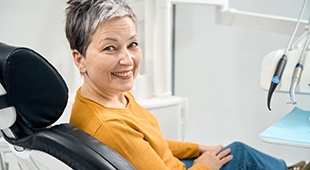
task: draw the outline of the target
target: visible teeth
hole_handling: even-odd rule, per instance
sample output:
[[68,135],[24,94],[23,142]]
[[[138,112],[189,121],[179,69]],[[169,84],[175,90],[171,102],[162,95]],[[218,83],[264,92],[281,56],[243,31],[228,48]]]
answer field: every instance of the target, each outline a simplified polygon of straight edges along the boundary
[[112,73],[113,75],[123,77],[129,76],[131,73],[132,72],[127,72],[125,73]]

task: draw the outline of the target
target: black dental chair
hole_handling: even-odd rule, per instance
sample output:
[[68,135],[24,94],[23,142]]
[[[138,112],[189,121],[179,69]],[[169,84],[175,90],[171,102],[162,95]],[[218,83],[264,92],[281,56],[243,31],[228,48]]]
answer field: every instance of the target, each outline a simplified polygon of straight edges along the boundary
[[68,96],[68,89],[62,77],[52,65],[38,53],[28,48],[11,46],[0,42],[0,128],[6,141],[12,145],[17,152],[22,152],[25,150],[36,150],[44,152],[56,158],[75,170],[112,170],[119,169],[130,170],[135,168],[116,152],[110,148],[83,131],[67,123],[55,125],[53,125],[61,116],[67,104]]

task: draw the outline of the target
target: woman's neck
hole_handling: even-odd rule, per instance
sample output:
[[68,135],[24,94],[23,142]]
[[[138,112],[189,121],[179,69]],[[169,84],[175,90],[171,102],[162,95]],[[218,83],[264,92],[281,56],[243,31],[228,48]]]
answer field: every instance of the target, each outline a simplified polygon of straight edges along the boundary
[[83,84],[80,89],[81,94],[85,97],[90,99],[106,107],[115,108],[126,108],[128,101],[124,94],[124,92],[109,92],[101,91],[97,89],[94,89],[89,86],[85,84]]

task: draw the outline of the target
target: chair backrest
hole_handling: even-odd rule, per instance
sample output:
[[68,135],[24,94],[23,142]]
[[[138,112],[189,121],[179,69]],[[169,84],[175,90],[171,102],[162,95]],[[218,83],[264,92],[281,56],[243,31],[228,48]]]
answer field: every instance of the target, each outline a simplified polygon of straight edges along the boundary
[[[68,89],[64,80],[54,67],[44,58],[39,54],[28,48],[11,46],[0,42],[0,87],[3,86],[0,90],[0,119],[4,120],[7,119],[9,123],[5,121],[0,121],[0,127],[6,141],[13,145],[32,150],[37,150],[42,151],[55,157],[74,169],[84,169],[88,170],[105,169],[136,169],[131,165],[126,160],[113,150],[83,131],[67,123],[52,126],[61,116],[67,104],[68,96]],[[9,110],[6,108],[14,108]]]

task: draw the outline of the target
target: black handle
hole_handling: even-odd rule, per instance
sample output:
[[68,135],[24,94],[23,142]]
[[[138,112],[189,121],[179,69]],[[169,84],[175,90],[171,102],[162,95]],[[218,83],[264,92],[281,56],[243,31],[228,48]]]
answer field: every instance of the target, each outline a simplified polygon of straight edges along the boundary
[[274,75],[272,78],[272,79],[268,93],[267,105],[269,110],[271,110],[270,105],[271,100],[272,96],[273,93],[277,86],[280,82],[281,77],[285,68],[287,61],[287,57],[284,53],[283,55],[279,61],[276,68]]

